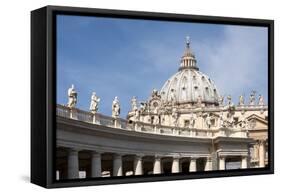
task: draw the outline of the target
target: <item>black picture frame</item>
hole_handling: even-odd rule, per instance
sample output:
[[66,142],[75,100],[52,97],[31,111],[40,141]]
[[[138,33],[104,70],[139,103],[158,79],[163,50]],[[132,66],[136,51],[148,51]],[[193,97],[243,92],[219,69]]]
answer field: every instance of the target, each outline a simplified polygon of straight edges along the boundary
[[[66,187],[96,185],[130,183],[142,182],[163,181],[190,179],[249,175],[270,174],[274,173],[274,20],[252,19],[225,17],[207,16],[178,14],[130,11],[73,7],[47,6],[31,12],[31,182],[46,188]],[[54,171],[56,142],[55,141],[56,117],[56,14],[90,16],[98,16],[114,18],[127,18],[151,20],[186,22],[241,25],[252,26],[263,26],[268,28],[268,94],[268,107],[269,111],[268,116],[269,125],[268,138],[269,142],[268,151],[269,162],[268,167],[262,168],[225,171],[219,171],[197,172],[189,175],[179,174],[168,176],[158,175],[134,177],[113,177],[106,179],[86,179],[58,181],[55,180],[55,169]]]

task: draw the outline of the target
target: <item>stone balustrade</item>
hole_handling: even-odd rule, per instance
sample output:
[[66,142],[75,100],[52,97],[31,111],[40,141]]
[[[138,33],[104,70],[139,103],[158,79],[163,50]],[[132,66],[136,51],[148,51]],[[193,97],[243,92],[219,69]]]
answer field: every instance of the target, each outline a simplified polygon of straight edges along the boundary
[[151,133],[164,135],[192,137],[209,138],[221,136],[226,137],[237,137],[246,138],[248,137],[247,130],[243,129],[231,129],[227,128],[213,129],[202,129],[182,127],[176,127],[160,125],[156,125],[142,122],[131,122],[127,120],[120,118],[115,119],[111,117],[103,115],[99,113],[93,114],[89,112],[75,108],[71,109],[65,106],[57,105],[57,116],[73,119],[89,123],[97,124],[115,128],[119,128],[124,130],[128,130],[146,133]]

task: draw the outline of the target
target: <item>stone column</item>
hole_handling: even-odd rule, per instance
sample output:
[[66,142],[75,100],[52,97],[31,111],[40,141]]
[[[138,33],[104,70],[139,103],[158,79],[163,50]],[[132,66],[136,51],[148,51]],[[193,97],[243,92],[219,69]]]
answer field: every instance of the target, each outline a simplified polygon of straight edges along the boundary
[[157,156],[155,156],[155,159],[153,169],[153,174],[161,174],[161,157]]
[[182,161],[180,161],[179,164],[179,172],[182,172]]
[[259,166],[260,168],[264,168],[265,166],[265,142],[264,140],[260,140],[259,143]]
[[172,172],[173,173],[179,173],[180,171],[179,157],[174,157],[173,159],[172,166],[172,170],[171,168]]
[[225,156],[220,156],[219,159],[219,170],[225,170]]
[[68,179],[72,179],[79,178],[79,163],[78,150],[73,149],[69,149],[68,152]]
[[192,157],[190,160],[189,172],[196,172],[197,171],[196,160],[198,158]]
[[247,156],[242,156],[241,164],[241,168],[244,169],[248,168],[248,160],[247,162],[248,158]]
[[101,177],[101,153],[96,152],[92,152],[91,155],[91,176],[94,177]]
[[211,157],[208,157],[206,158],[205,169],[203,170],[207,171],[211,171],[212,169],[212,161]]
[[134,161],[134,175],[142,175],[143,173],[142,160],[142,156],[136,155]]
[[123,175],[122,162],[122,156],[119,154],[114,154],[113,159],[113,176],[121,176]]

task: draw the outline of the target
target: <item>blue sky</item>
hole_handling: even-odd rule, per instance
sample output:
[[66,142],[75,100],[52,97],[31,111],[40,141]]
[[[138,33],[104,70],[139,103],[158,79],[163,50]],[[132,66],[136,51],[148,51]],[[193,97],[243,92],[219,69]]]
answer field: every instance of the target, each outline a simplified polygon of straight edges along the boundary
[[58,15],[57,20],[57,104],[67,104],[67,89],[74,83],[78,96],[77,107],[85,110],[89,109],[91,94],[94,90],[101,99],[99,111],[104,114],[111,115],[111,105],[115,96],[119,97],[121,108],[121,116],[125,117],[130,108],[130,101],[133,96],[137,96],[138,100],[142,101],[147,100],[153,88],[160,90],[167,79],[177,72],[180,58],[185,48],[185,36],[191,36],[191,46],[196,56],[198,68],[215,82],[221,95],[232,95],[234,103],[238,102],[239,95],[244,94],[247,102],[252,89],[264,96],[267,102],[268,85],[267,78],[268,73],[267,42],[267,28],[261,27],[249,27],[241,26],[172,22],[125,19],[104,18],[81,16],[70,16]]

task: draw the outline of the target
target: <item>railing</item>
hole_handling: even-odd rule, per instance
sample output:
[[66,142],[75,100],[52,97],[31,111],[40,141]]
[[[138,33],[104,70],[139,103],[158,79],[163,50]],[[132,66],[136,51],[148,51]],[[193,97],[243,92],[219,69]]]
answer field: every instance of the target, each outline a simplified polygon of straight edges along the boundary
[[141,122],[130,122],[127,120],[120,118],[115,119],[111,117],[103,115],[99,113],[93,114],[89,112],[75,108],[71,109],[65,106],[61,105],[57,105],[57,109],[56,110],[57,116],[68,118],[85,122],[95,124],[126,130],[148,133],[175,136],[196,137],[205,138],[209,138],[221,136],[226,137],[244,137],[242,138],[248,137],[247,130],[231,129],[226,128],[216,129],[198,129],[194,128],[178,127],[159,125],[155,125],[147,123]]

